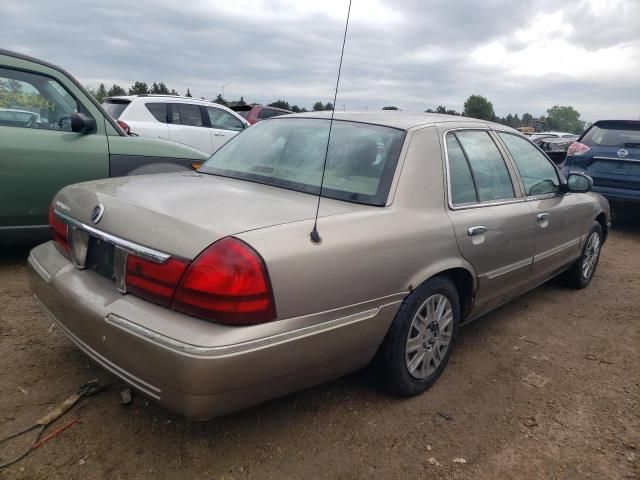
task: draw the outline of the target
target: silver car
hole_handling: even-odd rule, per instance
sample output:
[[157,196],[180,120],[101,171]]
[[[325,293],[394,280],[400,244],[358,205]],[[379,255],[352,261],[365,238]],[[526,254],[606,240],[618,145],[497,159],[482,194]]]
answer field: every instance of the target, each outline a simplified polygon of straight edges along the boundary
[[[106,179],[64,187],[54,199],[49,217],[54,240],[33,249],[29,258],[31,287],[43,310],[82,351],[130,385],[170,409],[196,419],[211,418],[370,366],[380,385],[393,394],[405,396],[421,393],[434,383],[446,365],[460,327],[562,272],[568,283],[580,289],[591,283],[610,224],[608,204],[604,198],[590,192],[591,178],[574,173],[565,181],[551,161],[523,135],[505,126],[467,118],[397,112],[341,113],[336,113],[329,139],[329,114],[309,113],[271,119],[252,126],[217,151],[197,172]],[[318,203],[317,241],[310,238]]]

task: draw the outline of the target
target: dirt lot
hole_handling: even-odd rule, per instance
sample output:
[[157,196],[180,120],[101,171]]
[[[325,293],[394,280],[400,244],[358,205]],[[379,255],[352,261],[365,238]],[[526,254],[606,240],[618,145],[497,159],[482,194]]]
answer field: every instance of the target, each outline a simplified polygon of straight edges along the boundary
[[[91,363],[56,329],[52,329],[32,300],[27,287],[24,248],[3,252],[0,259],[0,437],[28,425],[86,381],[99,376],[113,383],[106,392],[86,400],[52,428],[78,417],[80,421],[35,451],[25,460],[0,473],[0,479],[179,478],[199,479],[378,478],[595,478],[599,479],[640,478],[640,218],[622,219],[606,244],[594,283],[584,291],[570,291],[554,280],[464,329],[447,371],[427,394],[407,400],[391,399],[368,385],[360,373],[206,423],[189,423],[137,395],[130,406],[118,405],[118,393],[125,387]],[[0,461],[27,443],[13,442],[0,449]],[[453,462],[462,457],[467,463]]]

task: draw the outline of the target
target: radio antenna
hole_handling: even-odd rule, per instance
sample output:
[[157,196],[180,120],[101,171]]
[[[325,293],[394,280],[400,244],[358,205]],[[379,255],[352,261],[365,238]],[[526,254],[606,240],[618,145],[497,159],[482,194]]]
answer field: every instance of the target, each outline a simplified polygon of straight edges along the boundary
[[349,4],[348,9],[344,33],[341,53],[337,78],[334,96],[333,108],[331,114],[327,143],[326,144],[325,154],[319,191],[316,211],[313,229],[310,233],[311,240],[315,243],[320,243],[321,239],[317,227],[318,218],[326,167],[329,147],[336,105],[337,96],[343,58],[349,21],[351,5],[351,0],[349,0]]

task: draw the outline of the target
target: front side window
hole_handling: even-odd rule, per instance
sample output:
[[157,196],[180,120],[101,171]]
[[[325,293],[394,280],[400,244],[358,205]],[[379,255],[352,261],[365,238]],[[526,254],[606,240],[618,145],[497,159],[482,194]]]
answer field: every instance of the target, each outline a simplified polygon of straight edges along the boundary
[[[320,186],[330,123],[328,119],[283,118],[259,122],[221,147],[198,170],[203,173],[248,180],[317,195]],[[379,206],[385,204],[405,134],[403,130],[380,126],[344,121],[333,121],[322,194],[326,197]]]
[[511,199],[515,197],[512,181],[503,158],[488,132],[480,130],[463,130],[455,132],[469,164],[477,191],[478,200],[482,202],[498,200]]
[[558,175],[556,169],[548,159],[538,149],[525,139],[509,133],[499,132],[498,134],[507,147],[515,163],[524,185],[526,195],[531,196],[558,193],[560,190],[560,184]]
[[209,117],[212,128],[228,130],[239,131],[244,130],[244,125],[238,118],[226,111],[215,107],[206,107],[207,113]]
[[55,80],[49,77],[32,73],[0,68],[0,126],[4,126],[63,131],[71,131],[70,114],[82,110],[73,96]]
[[171,105],[172,107],[171,123],[188,126],[203,127],[203,121],[200,106],[191,104],[176,103]]

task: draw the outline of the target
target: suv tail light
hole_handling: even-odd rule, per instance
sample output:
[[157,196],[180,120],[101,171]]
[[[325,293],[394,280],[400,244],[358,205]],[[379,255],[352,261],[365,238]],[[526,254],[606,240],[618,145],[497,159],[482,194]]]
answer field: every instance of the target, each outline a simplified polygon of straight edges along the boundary
[[574,142],[568,147],[567,152],[567,156],[578,155],[584,154],[585,153],[590,150],[590,147],[582,143],[578,142]]
[[213,244],[200,254],[189,267],[183,277],[176,291],[171,307],[175,310],[205,319],[228,324],[238,325],[268,322],[275,318],[275,307],[266,267],[262,259],[255,250],[240,240],[231,237],[227,237]]
[[130,127],[127,123],[122,120],[116,120],[117,124],[124,130],[127,135],[131,135],[131,131]]
[[59,218],[55,214],[53,202],[50,207],[48,217],[51,233],[55,244],[62,253],[69,258],[70,254],[70,249],[68,241],[68,232],[67,225]]

